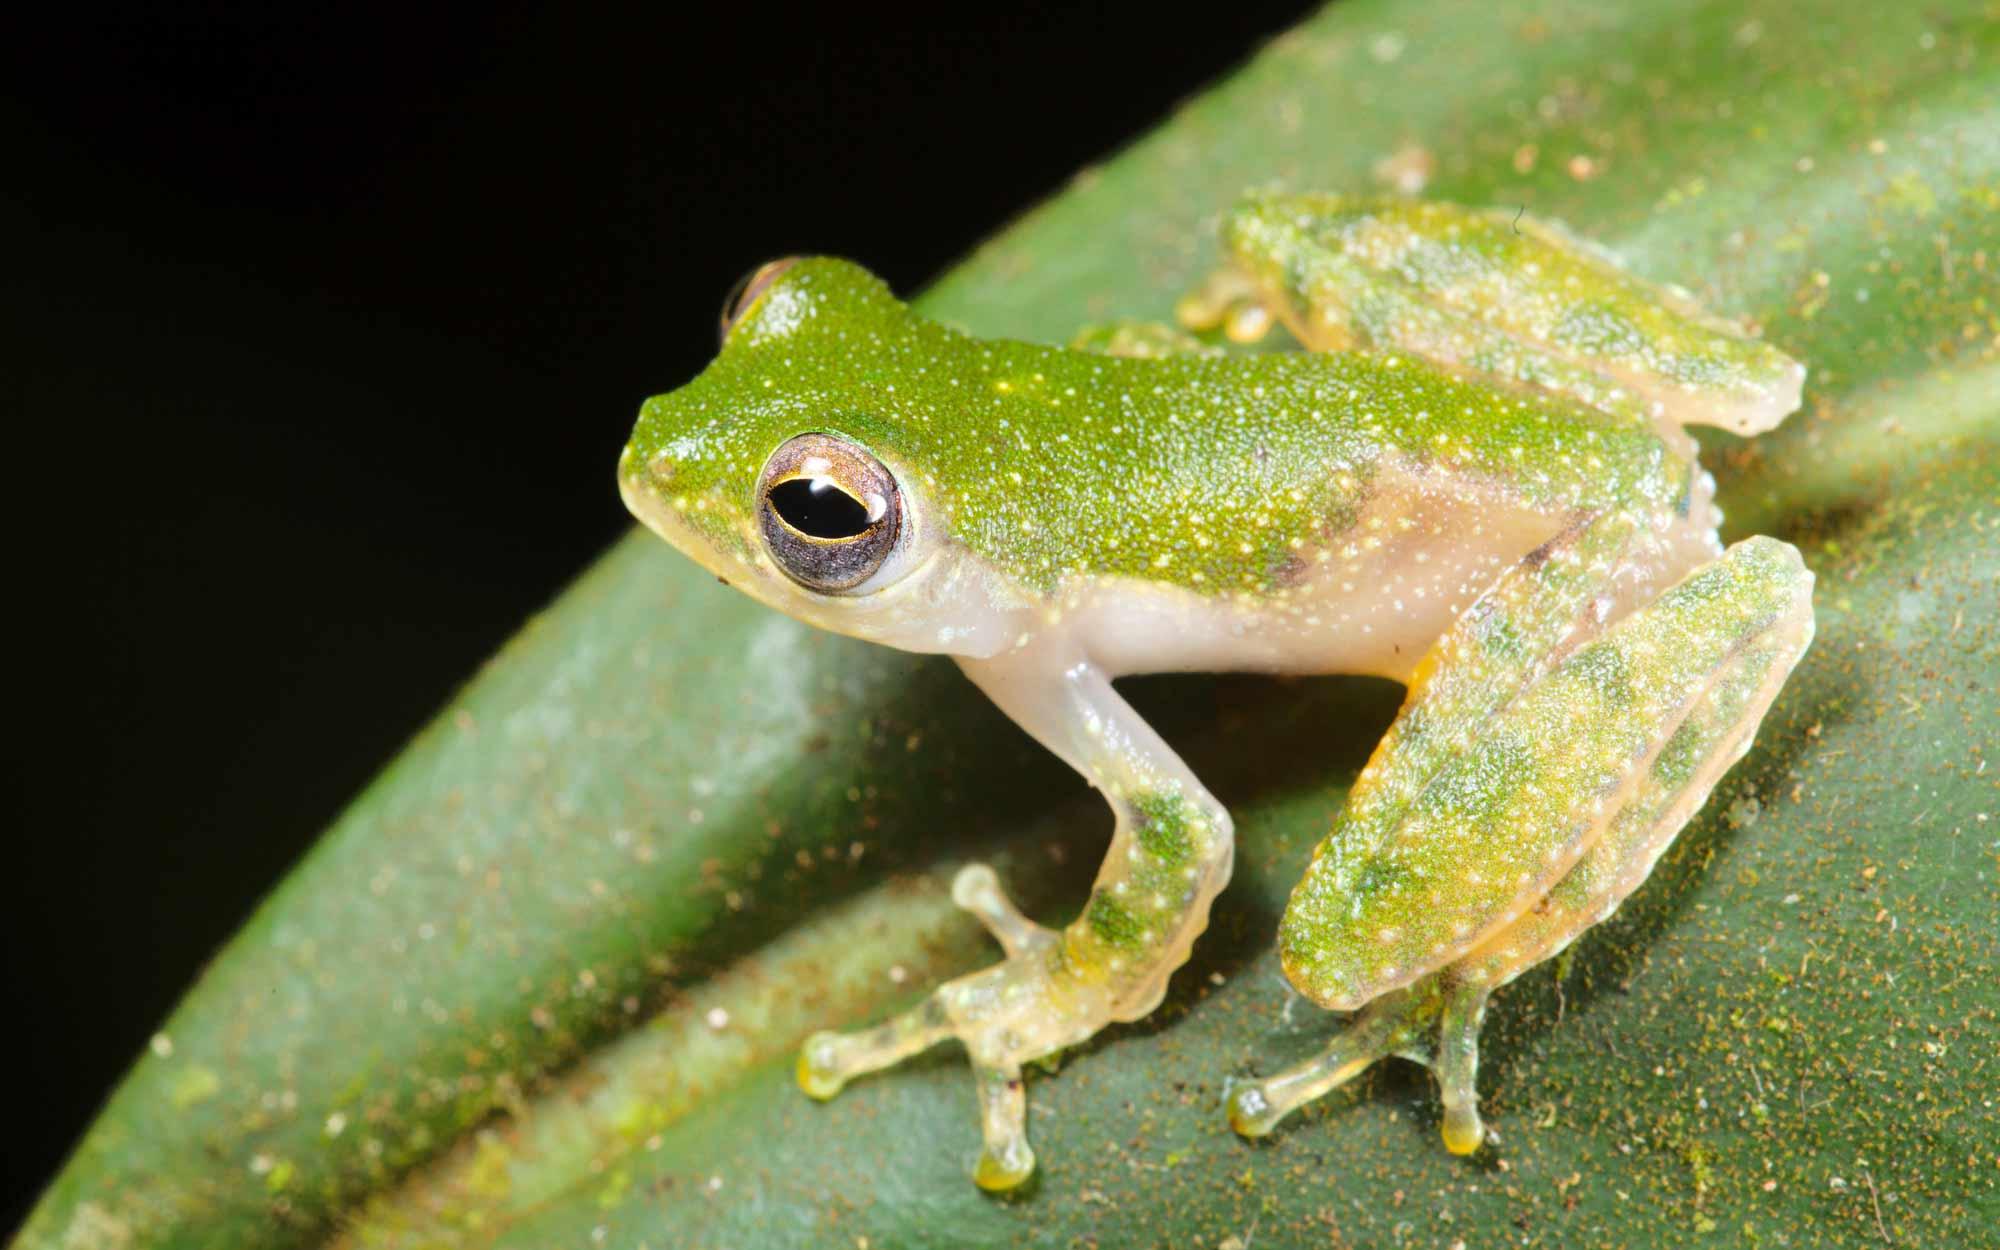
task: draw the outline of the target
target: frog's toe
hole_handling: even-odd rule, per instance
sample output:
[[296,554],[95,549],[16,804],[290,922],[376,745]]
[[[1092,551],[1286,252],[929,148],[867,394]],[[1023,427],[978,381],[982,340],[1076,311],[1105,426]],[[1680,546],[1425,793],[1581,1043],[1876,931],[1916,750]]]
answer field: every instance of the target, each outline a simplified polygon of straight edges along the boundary
[[818,1101],[826,1101],[837,1095],[844,1087],[847,1078],[839,1070],[836,1052],[840,1041],[839,1034],[823,1031],[810,1036],[801,1050],[795,1068],[796,1080],[803,1092]]
[[1478,1057],[1478,1037],[1488,996],[1482,987],[1461,984],[1448,989],[1443,1003],[1435,1050],[1431,1064],[1438,1078],[1444,1111],[1442,1133],[1447,1149],[1455,1155],[1473,1154],[1485,1140],[1485,1130],[1478,1108],[1476,1077]]
[[1149,359],[1192,356],[1213,357],[1225,355],[1224,349],[1209,344],[1179,327],[1156,321],[1120,320],[1087,325],[1076,333],[1069,343],[1070,349],[1116,356]]
[[1378,998],[1354,1018],[1320,1053],[1269,1078],[1237,1083],[1228,1094],[1226,1109],[1232,1129],[1246,1138],[1268,1135],[1287,1114],[1352,1079],[1381,1058],[1409,1048],[1431,1012],[1428,998],[1409,991],[1398,991]]
[[796,1078],[803,1092],[822,1102],[836,1096],[853,1077],[891,1066],[953,1035],[952,1023],[936,997],[876,1028],[847,1033],[821,1032],[809,1037],[801,1050],[796,1069]]
[[1263,339],[1275,322],[1270,308],[1253,280],[1239,269],[1224,266],[1216,271],[1200,286],[1184,295],[1176,304],[1175,312],[1178,323],[1190,331],[1208,331],[1220,329],[1230,341],[1240,343],[1253,343]]
[[989,1062],[976,1057],[993,1048],[994,1038],[972,1021],[952,1019],[950,987],[943,987],[918,1007],[877,1028],[849,1033],[822,1032],[807,1039],[797,1062],[797,1080],[803,1091],[817,1100],[831,1099],[853,1077],[884,1068],[947,1038],[958,1037],[974,1051],[973,1069],[977,1084],[984,1146],[973,1175],[978,1186],[991,1192],[1012,1189],[1027,1181],[1035,1169],[1035,1155],[1027,1140],[1025,1091],[1020,1063],[1002,1060]]
[[976,917],[1006,950],[1006,960],[939,986],[921,1004],[881,1026],[849,1033],[819,1033],[807,1040],[797,1063],[800,1088],[815,1099],[831,1099],[851,1078],[892,1065],[938,1042],[955,1038],[966,1046],[977,1082],[984,1147],[973,1177],[984,1190],[1006,1190],[1020,1185],[1032,1175],[1036,1158],[1027,1141],[1022,1064],[1088,1037],[1111,1018],[1113,1003],[1095,983],[1079,981],[1067,970],[1061,951],[1062,935],[1029,920],[1005,895],[992,869],[975,863],[959,871],[952,885],[952,900]]
[[[1381,1058],[1397,1054],[1432,1066],[1439,1078],[1445,1115],[1442,1130],[1446,1146],[1453,1154],[1473,1154],[1486,1139],[1475,1087],[1478,1033],[1488,995],[1483,987],[1447,983],[1434,978],[1407,989],[1384,995],[1367,1005],[1318,1055],[1268,1078],[1236,1083],[1225,1101],[1230,1126],[1240,1135],[1254,1138],[1269,1134],[1286,1115],[1352,1079]],[[1429,1038],[1435,1027],[1435,1045]]]
[[1227,1118],[1233,1131],[1247,1138],[1259,1138],[1269,1134],[1290,1108],[1280,1108],[1273,1103],[1265,1081],[1249,1080],[1236,1083],[1230,1088],[1226,1101]]
[[1442,1134],[1447,1149],[1453,1154],[1466,1155],[1474,1153],[1485,1140],[1485,1129],[1473,1096],[1454,1104],[1448,1090]]
[[992,869],[982,862],[965,865],[955,876],[952,887],[952,898],[955,904],[977,918],[1012,959],[1056,941],[1056,935],[1052,931],[1029,920],[1006,895]]
[[1021,1185],[1034,1173],[1035,1157],[1026,1135],[1024,1083],[1019,1065],[993,1066],[974,1064],[979,1094],[984,1145],[974,1172],[975,1182],[985,1191],[1004,1191]]

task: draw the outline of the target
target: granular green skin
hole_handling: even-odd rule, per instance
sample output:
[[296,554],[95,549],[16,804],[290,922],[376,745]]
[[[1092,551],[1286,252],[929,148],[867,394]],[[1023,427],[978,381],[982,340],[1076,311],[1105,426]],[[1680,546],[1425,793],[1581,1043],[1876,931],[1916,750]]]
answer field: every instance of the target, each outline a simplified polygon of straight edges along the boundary
[[[1724,701],[1754,687],[1767,669],[1753,664],[1710,687],[1708,681],[1745,642],[1767,628],[1796,595],[1797,558],[1773,540],[1752,540],[1665,593],[1650,607],[1583,649],[1487,726],[1462,765],[1435,777],[1389,824],[1343,815],[1309,865],[1280,926],[1280,945],[1288,975],[1303,990],[1321,1001],[1340,1001],[1368,982],[1377,966],[1455,943],[1455,921],[1485,918],[1540,897],[1559,882],[1541,879],[1566,870],[1585,827],[1610,816],[1589,817],[1592,798],[1611,799],[1624,774],[1620,763],[1649,755],[1660,726],[1673,724],[1672,711],[1707,693]],[[1695,764],[1670,734],[1655,788],[1670,795]],[[1627,795],[1612,802],[1613,812],[1636,799]]]
[[1133,801],[1135,838],[1142,850],[1164,870],[1180,870],[1195,858],[1196,850],[1189,826],[1189,818],[1193,814],[1187,801],[1178,792],[1150,792]]
[[1295,320],[1318,328],[1343,324],[1381,342],[1397,338],[1396,324],[1424,324],[1456,341],[1453,351],[1488,376],[1564,386],[1546,371],[1585,360],[1644,389],[1675,385],[1714,396],[1750,399],[1786,384],[1797,367],[1781,350],[1720,322],[1678,294],[1627,275],[1610,256],[1560,227],[1517,210],[1469,211],[1459,206],[1419,200],[1289,192],[1250,195],[1225,218],[1225,248]]
[[1100,890],[1093,894],[1086,909],[1085,917],[1091,933],[1107,946],[1128,952],[1144,947],[1151,928],[1146,919],[1134,912],[1109,893]]
[[[1200,807],[1176,790],[1166,789],[1141,792],[1129,801],[1132,838],[1140,854],[1133,856],[1116,894],[1102,886],[1094,890],[1083,916],[1083,930],[1111,949],[1107,954],[1135,952],[1160,939],[1177,923],[1183,921],[1190,882],[1184,870],[1203,859],[1212,851],[1214,831],[1204,822]],[[1071,942],[1072,957],[1088,957],[1088,953]]]
[[924,504],[941,511],[952,537],[1024,586],[1048,594],[1068,578],[1137,578],[1209,594],[1271,591],[1287,584],[1301,553],[1323,545],[1352,525],[1385,466],[1439,479],[1439,489],[1555,511],[1613,501],[1673,507],[1685,496],[1689,473],[1645,426],[1554,397],[1460,381],[1409,359],[1356,353],[1136,359],[967,336],[915,315],[868,272],[838,259],[806,259],[786,270],[735,326],[714,363],[685,387],[647,402],[632,438],[630,468],[725,552],[746,553],[755,480],[767,455],[786,439],[807,431],[836,432],[871,449]]

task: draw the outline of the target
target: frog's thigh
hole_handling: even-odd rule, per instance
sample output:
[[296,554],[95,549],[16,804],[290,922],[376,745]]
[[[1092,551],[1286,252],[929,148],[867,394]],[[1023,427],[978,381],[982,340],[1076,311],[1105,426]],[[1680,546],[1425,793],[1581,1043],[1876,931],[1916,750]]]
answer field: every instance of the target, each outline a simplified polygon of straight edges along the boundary
[[1588,928],[1610,917],[1622,901],[1647,878],[1662,852],[1705,801],[1719,777],[1750,748],[1757,726],[1811,637],[1812,619],[1803,593],[1710,673],[1705,691],[1691,701],[1684,719],[1646,765],[1635,787],[1588,852],[1541,900],[1453,965],[1442,978],[1448,985],[1434,1063],[1445,1111],[1444,1138],[1454,1153],[1470,1153],[1483,1138],[1476,1091],[1479,1022],[1490,992],[1560,951]]
[[1521,917],[1493,934],[1454,965],[1455,978],[1494,989],[1557,953],[1588,928],[1607,919],[1646,878],[1679,831],[1704,804],[1721,776],[1750,749],[1760,722],[1809,641],[1814,623],[1802,595],[1796,611],[1787,613],[1712,672],[1705,692],[1693,701],[1684,719],[1651,759],[1632,792],[1582,859]]
[[[1326,1056],[1233,1092],[1230,1113],[1241,1129],[1264,1131],[1287,1111],[1364,1067],[1368,1058],[1413,1050],[1401,1041],[1436,1019],[1440,1037],[1429,1057],[1443,1085],[1446,1143],[1462,1153],[1480,1140],[1475,1091],[1478,1022],[1488,992],[1603,918],[1635,887],[1729,765],[1742,755],[1778,688],[1811,639],[1810,576],[1789,545],[1761,537],[1740,544],[1570,656],[1498,714],[1472,751],[1439,773],[1394,836],[1367,850],[1325,846],[1315,864],[1346,852],[1347,922],[1323,910],[1315,920],[1287,913],[1295,949],[1305,948],[1313,975],[1337,984],[1379,982],[1383,964],[1405,963],[1425,970],[1408,990],[1378,984],[1363,995],[1380,994],[1351,1032],[1337,1039]],[[1535,884],[1540,864],[1575,842],[1582,848],[1551,889]],[[1467,951],[1451,946],[1466,925],[1479,931]]]
[[985,865],[967,865],[954,881],[953,899],[980,919],[1006,950],[1005,961],[938,987],[922,1005],[885,1025],[849,1034],[822,1033],[808,1040],[799,1062],[799,1084],[814,1097],[829,1098],[856,1075],[888,1066],[943,1039],[956,1038],[966,1045],[978,1081],[984,1149],[974,1177],[986,1189],[1005,1189],[1026,1181],[1035,1164],[1026,1133],[1021,1064],[1087,1039],[1109,1022],[1137,1019],[1151,1011],[1207,922],[1210,904],[1229,878],[1234,845],[1229,817],[1180,760],[1117,695],[1106,675],[1081,657],[1039,654],[1031,650],[988,661],[960,661],[967,672],[1008,715],[1103,791],[1117,816],[1114,837],[1084,914],[1062,931],[1046,929],[1019,913]]
[[[1459,959],[1542,900],[1629,804],[1646,802],[1650,764],[1694,711],[1694,701],[1726,690],[1769,641],[1780,645],[1783,661],[1750,716],[1752,725],[1810,634],[1810,579],[1793,548],[1760,537],[1738,545],[1574,653],[1477,726],[1464,749],[1436,752],[1440,763],[1406,801],[1377,817],[1343,821],[1329,836],[1291,900],[1280,937],[1287,968],[1296,985],[1326,1006],[1347,1008]],[[1669,816],[1684,821],[1692,808],[1663,808],[1649,838]],[[1703,766],[1707,783],[1730,761]],[[1628,858],[1650,868],[1649,854],[1636,850]]]
[[[1544,678],[1561,654],[1591,632],[1610,605],[1620,571],[1656,565],[1671,549],[1657,520],[1630,511],[1588,515],[1515,565],[1453,623],[1412,674],[1404,707],[1355,781],[1345,806],[1294,892],[1279,937],[1288,977],[1323,1005],[1351,1010],[1425,970],[1378,962],[1351,980],[1318,966],[1318,935],[1337,925],[1356,895],[1401,888],[1378,869],[1357,880],[1356,867],[1396,841],[1440,776],[1457,768],[1490,731],[1499,712]],[[1542,869],[1551,882],[1555,868]]]

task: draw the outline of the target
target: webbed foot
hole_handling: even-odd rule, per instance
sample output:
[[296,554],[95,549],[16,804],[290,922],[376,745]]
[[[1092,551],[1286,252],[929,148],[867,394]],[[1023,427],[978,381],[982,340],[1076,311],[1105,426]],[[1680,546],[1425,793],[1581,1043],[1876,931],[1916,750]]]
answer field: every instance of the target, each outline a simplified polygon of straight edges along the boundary
[[822,1032],[806,1040],[797,1064],[800,1088],[817,1100],[831,1099],[854,1077],[892,1065],[947,1038],[958,1038],[969,1052],[978,1089],[984,1147],[973,1174],[976,1183],[990,1191],[1008,1190],[1025,1182],[1035,1169],[1035,1155],[1027,1140],[1022,1064],[1087,1038],[1112,1018],[1113,999],[1101,981],[1086,980],[1070,967],[1063,950],[1063,934],[1032,922],[1007,898],[992,870],[982,863],[961,868],[952,885],[953,901],[978,918],[1008,954],[1003,962],[939,986],[921,1005],[880,1026],[851,1033]]

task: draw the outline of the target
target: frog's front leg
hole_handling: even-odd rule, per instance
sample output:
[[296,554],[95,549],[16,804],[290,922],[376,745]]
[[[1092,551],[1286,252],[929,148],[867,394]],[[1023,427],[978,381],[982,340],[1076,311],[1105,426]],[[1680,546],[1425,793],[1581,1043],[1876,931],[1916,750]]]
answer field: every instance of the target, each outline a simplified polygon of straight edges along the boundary
[[1137,1020],[1153,1010],[1207,922],[1211,902],[1229,880],[1233,856],[1232,824],[1226,812],[1171,750],[1113,689],[1109,676],[1090,660],[1053,641],[982,660],[960,659],[965,672],[1013,719],[1104,793],[1115,815],[1115,833],[1083,914],[1060,932],[1036,925],[1011,905],[990,868],[975,863],[961,870],[953,885],[954,900],[979,918],[1007,952],[1005,961],[939,986],[922,1005],[878,1028],[847,1034],[821,1033],[808,1040],[799,1062],[799,1084],[815,1098],[831,1098],[853,1076],[886,1067],[949,1037],[965,1043],[979,1088],[984,1147],[974,1178],[984,1189],[1010,1189],[1029,1177],[1035,1161],[1026,1137],[1021,1065],[1087,1039],[1109,1022]]

